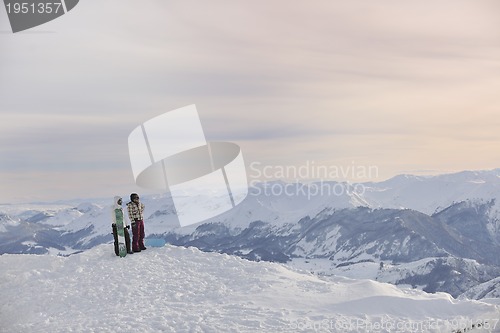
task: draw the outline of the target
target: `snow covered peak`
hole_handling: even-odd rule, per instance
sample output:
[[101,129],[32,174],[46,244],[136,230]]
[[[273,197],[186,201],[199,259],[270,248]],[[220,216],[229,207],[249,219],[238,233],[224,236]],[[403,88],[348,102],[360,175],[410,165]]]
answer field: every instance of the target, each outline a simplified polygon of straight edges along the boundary
[[7,232],[9,226],[15,226],[19,224],[19,219],[13,218],[7,214],[0,213],[0,232]]
[[[89,202],[86,202],[79,204],[76,208],[79,212],[84,213],[95,212],[100,210],[103,208],[100,206]],[[110,205],[111,207],[111,204]]]
[[489,200],[495,198],[500,197],[500,169],[486,171],[465,171],[457,173],[434,176],[406,176],[408,175],[397,176],[384,182],[366,184],[365,200],[375,207],[392,208],[406,208],[413,209],[428,214],[432,214],[445,208],[457,202],[473,199],[484,199]]

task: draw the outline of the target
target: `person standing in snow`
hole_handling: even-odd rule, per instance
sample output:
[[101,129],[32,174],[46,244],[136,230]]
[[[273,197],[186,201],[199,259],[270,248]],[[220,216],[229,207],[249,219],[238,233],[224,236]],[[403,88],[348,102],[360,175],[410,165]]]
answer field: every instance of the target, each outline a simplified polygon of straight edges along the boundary
[[128,230],[130,226],[126,217],[123,211],[122,204],[122,198],[119,196],[114,196],[114,203],[111,210],[112,222],[112,228],[115,241],[114,243],[115,253],[118,257],[119,253],[117,228],[116,223],[117,225],[117,219],[123,220],[124,229],[124,233],[126,248],[128,254],[132,254],[130,246],[130,236]]
[[132,231],[133,235],[132,248],[133,252],[141,252],[141,250],[146,250],[146,247],[144,245],[144,238],[145,234],[144,229],[144,223],[143,212],[145,207],[144,204],[139,201],[139,195],[135,193],[131,193],[130,198],[131,202],[127,203],[127,208],[129,217],[132,224]]

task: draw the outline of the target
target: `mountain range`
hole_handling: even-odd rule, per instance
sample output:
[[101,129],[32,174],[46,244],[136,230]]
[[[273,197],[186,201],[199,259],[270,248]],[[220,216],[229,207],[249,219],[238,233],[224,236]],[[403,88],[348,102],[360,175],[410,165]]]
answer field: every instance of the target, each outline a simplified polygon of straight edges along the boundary
[[[421,289],[428,292],[447,292],[453,296],[479,299],[499,297],[498,290],[500,271],[500,207],[497,200],[500,196],[500,169],[484,171],[471,171],[435,176],[400,175],[383,182],[355,184],[340,182],[288,183],[277,181],[253,184],[245,201],[232,210],[196,225],[179,228],[172,201],[168,194],[141,197],[146,206],[146,232],[148,237],[161,238],[174,245],[197,247],[202,250],[229,254],[255,261],[273,261],[307,270],[323,276],[340,275],[357,278],[366,278]],[[112,241],[109,210],[112,202],[110,197],[109,202],[99,200],[46,204],[0,205],[0,253],[21,253],[70,255]]]

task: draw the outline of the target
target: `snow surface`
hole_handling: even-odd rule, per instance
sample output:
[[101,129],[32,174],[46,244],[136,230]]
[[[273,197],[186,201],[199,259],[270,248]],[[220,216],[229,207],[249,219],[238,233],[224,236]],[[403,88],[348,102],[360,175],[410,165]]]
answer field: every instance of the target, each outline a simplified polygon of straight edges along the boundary
[[355,280],[338,277],[321,278],[301,271],[294,271],[282,265],[265,262],[253,262],[223,254],[201,252],[197,249],[169,246],[154,248],[122,258],[115,257],[111,244],[104,244],[84,252],[67,257],[5,254],[0,257],[0,287],[2,298],[0,305],[1,332],[258,332],[295,332],[299,331],[332,332],[391,332],[451,332],[458,329],[471,328],[473,324],[482,323],[484,327],[473,331],[500,332],[500,307],[482,302],[465,300],[459,301],[444,293],[429,294],[416,290],[403,290],[391,285],[368,280]]

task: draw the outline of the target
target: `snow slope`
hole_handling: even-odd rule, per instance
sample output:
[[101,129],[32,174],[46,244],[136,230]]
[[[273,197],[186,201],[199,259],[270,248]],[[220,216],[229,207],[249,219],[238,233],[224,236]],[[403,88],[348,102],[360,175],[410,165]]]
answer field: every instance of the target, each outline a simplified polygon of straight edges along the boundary
[[68,257],[5,254],[0,257],[0,288],[2,295],[0,306],[0,318],[2,332],[255,332],[293,332],[302,331],[333,332],[400,331],[453,332],[480,323],[482,327],[473,331],[500,332],[500,306],[474,301],[457,301],[445,293],[429,294],[415,290],[401,290],[394,286],[367,280],[355,280],[337,277],[323,279],[303,272],[293,271],[279,264],[263,262],[252,262],[232,256],[214,253],[203,253],[197,249],[169,246],[154,248],[122,258],[115,257],[111,244],[103,244],[79,254]]
[[465,293],[460,297],[463,298],[475,299],[486,298],[497,298],[500,302],[500,277],[496,278],[476,286]]

